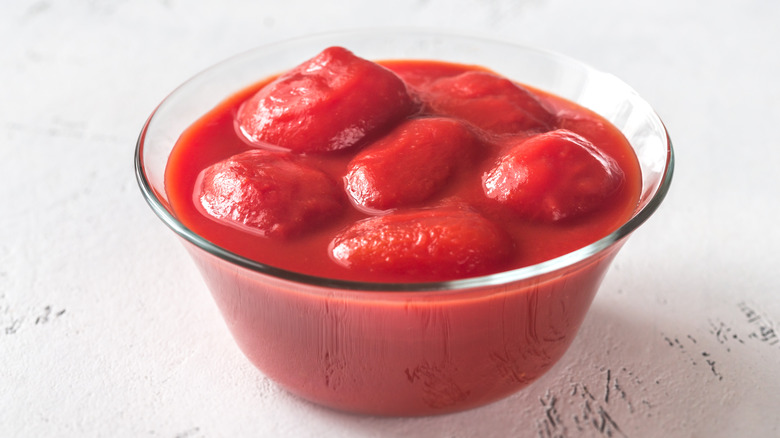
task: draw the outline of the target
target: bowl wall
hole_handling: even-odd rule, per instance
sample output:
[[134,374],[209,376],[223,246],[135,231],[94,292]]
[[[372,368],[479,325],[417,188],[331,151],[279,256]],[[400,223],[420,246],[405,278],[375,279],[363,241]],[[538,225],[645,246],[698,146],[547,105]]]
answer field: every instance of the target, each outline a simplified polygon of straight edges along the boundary
[[198,248],[185,240],[185,244],[202,274],[236,342],[251,362],[273,380],[291,392],[316,403],[340,410],[379,415],[425,415],[446,413],[483,405],[518,391],[541,376],[560,359],[575,337],[601,281],[620,244],[616,245],[566,269],[498,286],[488,286],[453,292],[367,292],[309,285],[265,275],[233,264]]

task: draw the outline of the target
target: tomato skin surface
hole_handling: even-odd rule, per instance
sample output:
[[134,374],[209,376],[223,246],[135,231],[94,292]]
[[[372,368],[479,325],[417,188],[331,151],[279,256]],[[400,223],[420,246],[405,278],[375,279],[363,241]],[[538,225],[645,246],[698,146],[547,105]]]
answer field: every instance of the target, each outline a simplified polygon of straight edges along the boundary
[[330,246],[331,257],[338,264],[359,272],[393,273],[412,276],[420,280],[437,281],[483,274],[493,271],[507,261],[514,249],[510,238],[495,224],[469,208],[457,206],[438,207],[395,211],[382,216],[377,216],[355,223],[334,238]]
[[198,201],[204,213],[217,220],[264,237],[285,237],[300,234],[308,227],[314,227],[327,221],[340,213],[344,207],[343,196],[337,184],[327,174],[297,161],[294,155],[287,153],[254,149],[236,155],[214,164],[203,171],[198,197]]
[[[567,100],[499,76],[480,66],[420,60],[367,61],[341,48],[330,48],[286,73],[259,81],[228,97],[184,131],[171,152],[165,172],[165,190],[175,215],[190,230],[236,254],[280,269],[325,278],[388,283],[447,280],[490,274],[544,262],[592,243],[624,223],[633,213],[642,188],[637,158],[621,131],[600,116]],[[523,174],[534,174],[532,180],[521,182]],[[259,130],[257,139],[248,135],[254,127]],[[261,103],[268,118],[256,110]]]
[[625,176],[619,165],[611,158],[603,153],[584,137],[564,129],[559,129],[521,140],[499,159],[495,166],[483,175],[483,189],[486,196],[512,209],[524,217],[544,221],[553,222],[581,217],[603,206],[614,193],[618,191],[625,181]]
[[455,76],[445,77],[434,82],[430,87],[430,105],[435,112],[463,119],[488,132],[499,134],[517,133],[528,131],[542,132],[551,128],[555,122],[555,116],[543,106],[541,102],[529,91],[517,83],[489,72],[479,71],[470,71]]
[[333,151],[351,147],[391,125],[416,110],[416,105],[404,82],[392,72],[377,64],[358,57],[347,50],[339,47],[331,47],[279,77],[260,90],[240,107],[236,120],[237,128],[250,143],[256,146],[286,149],[297,153]]
[[401,124],[387,135],[362,150],[348,163],[348,171],[344,179],[345,189],[355,204],[369,209],[384,210],[412,205],[428,199],[442,189],[452,174],[470,162],[477,153],[478,141],[466,125],[455,119],[436,117],[410,119]]

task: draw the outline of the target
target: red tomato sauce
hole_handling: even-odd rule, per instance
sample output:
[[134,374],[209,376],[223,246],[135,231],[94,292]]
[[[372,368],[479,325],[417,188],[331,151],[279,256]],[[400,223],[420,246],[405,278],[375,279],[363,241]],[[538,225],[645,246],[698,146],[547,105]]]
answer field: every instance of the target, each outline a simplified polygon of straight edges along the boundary
[[[615,127],[597,114],[562,98],[511,81],[479,67],[428,61],[391,61],[375,63],[358,58],[343,49],[331,48],[291,72],[259,82],[228,97],[184,132],[171,152],[165,174],[165,189],[174,214],[189,229],[225,249],[268,265],[313,276],[370,282],[410,282],[447,280],[483,275],[536,264],[581,248],[612,232],[633,215],[641,189],[640,167],[629,143]],[[347,78],[325,83],[318,71],[333,67]]]

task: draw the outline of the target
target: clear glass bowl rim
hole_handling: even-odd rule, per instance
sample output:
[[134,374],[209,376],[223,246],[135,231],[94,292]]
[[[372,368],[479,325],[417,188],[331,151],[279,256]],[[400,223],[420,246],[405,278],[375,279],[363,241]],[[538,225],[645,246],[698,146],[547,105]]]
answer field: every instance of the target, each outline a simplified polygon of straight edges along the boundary
[[[323,288],[355,291],[400,292],[459,291],[518,282],[538,277],[573,266],[603,251],[627,237],[655,213],[667,194],[672,180],[675,160],[672,143],[665,125],[659,120],[666,136],[667,153],[664,171],[658,188],[649,200],[624,224],[606,236],[584,247],[558,257],[533,265],[483,276],[447,281],[427,282],[391,283],[353,281],[313,276],[282,269],[252,260],[227,250],[202,237],[185,226],[167,209],[158,197],[145,174],[143,160],[144,141],[148,129],[163,102],[187,86],[189,82],[218,66],[257,50],[329,36],[347,36],[365,34],[393,33],[416,34],[422,37],[464,38],[482,42],[512,46],[550,56],[595,73],[603,73],[575,59],[552,51],[487,37],[414,29],[372,29],[314,34],[270,43],[233,56],[211,66],[188,79],[168,95],[155,109],[145,123],[137,140],[134,158],[135,176],[144,199],[164,224],[179,236],[200,249],[227,262],[260,274],[292,282]],[[618,79],[613,78],[629,89],[627,85]]]

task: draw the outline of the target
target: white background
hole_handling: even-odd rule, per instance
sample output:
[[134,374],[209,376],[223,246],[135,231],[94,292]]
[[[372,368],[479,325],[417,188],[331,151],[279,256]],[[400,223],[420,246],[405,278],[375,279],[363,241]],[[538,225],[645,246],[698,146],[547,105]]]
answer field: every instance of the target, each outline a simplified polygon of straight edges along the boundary
[[[346,437],[572,437],[576,436],[685,437],[770,437],[780,435],[780,333],[780,280],[779,185],[780,63],[780,2],[765,0],[725,1],[516,0],[322,1],[37,1],[0,0],[0,436],[71,436],[210,437],[245,436]],[[555,368],[526,390],[490,406],[454,415],[409,419],[352,416],[317,407],[283,392],[246,361],[232,340],[195,268],[176,239],[144,203],[134,179],[132,163],[136,137],[152,109],[177,85],[209,65],[258,45],[319,31],[370,27],[378,25],[405,25],[484,35],[562,52],[624,79],[651,103],[668,126],[678,157],[671,193],[656,215],[629,240],[614,264],[573,346]]]

